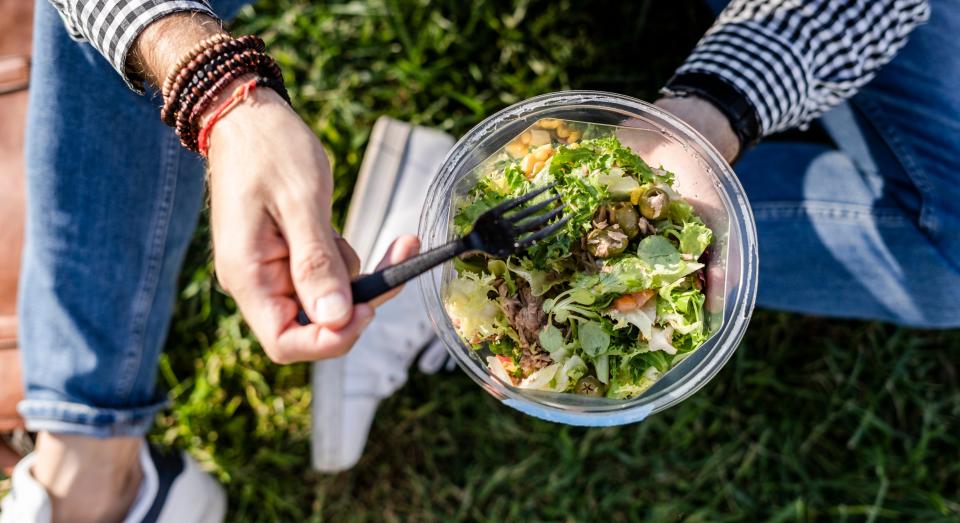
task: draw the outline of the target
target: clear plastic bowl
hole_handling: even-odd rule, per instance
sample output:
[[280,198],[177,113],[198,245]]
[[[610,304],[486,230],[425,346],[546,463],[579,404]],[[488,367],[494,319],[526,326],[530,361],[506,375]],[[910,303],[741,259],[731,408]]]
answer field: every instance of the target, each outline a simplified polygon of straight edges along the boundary
[[421,277],[420,286],[434,329],[452,356],[471,378],[506,405],[544,420],[583,426],[611,426],[638,422],[687,398],[713,378],[734,353],[748,325],[755,303],[758,263],[755,223],[745,193],[729,165],[701,135],[678,119],[648,103],[622,95],[592,91],[568,91],[543,95],[515,104],[484,120],[459,140],[447,156],[429,188],[419,230],[426,250],[450,241],[454,199],[473,187],[481,164],[538,121],[547,118],[614,126],[618,137],[653,166],[661,166],[676,174],[676,190],[695,207],[715,235],[707,265],[706,314],[711,335],[708,341],[664,374],[655,384],[635,399],[621,400],[520,389],[498,379],[488,369],[480,354],[461,341],[446,313],[442,299],[446,285],[455,273],[451,262]]

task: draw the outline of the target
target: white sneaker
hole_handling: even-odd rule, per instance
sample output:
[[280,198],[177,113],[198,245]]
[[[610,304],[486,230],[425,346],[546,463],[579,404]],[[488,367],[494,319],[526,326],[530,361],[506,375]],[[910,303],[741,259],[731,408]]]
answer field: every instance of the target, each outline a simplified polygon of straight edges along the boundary
[[[416,282],[411,281],[395,298],[378,308],[375,318],[348,354],[341,358],[316,362],[313,368],[313,464],[318,471],[338,472],[354,467],[362,454],[378,403],[401,387],[407,379],[407,369],[415,357],[434,336]],[[387,118],[380,118],[374,128],[348,214],[344,234],[363,261],[362,272],[371,272],[396,236],[416,233],[427,186],[454,140],[442,132],[414,126]]]
[[[134,504],[123,523],[218,523],[224,520],[226,509],[226,497],[223,489],[211,476],[202,471],[194,460],[185,453],[159,450],[145,443],[140,450],[140,462],[143,472],[143,479]],[[52,519],[52,506],[47,492],[34,478],[30,471],[36,456],[31,453],[19,462],[13,472],[11,492],[3,499],[0,509],[0,523],[50,523]]]

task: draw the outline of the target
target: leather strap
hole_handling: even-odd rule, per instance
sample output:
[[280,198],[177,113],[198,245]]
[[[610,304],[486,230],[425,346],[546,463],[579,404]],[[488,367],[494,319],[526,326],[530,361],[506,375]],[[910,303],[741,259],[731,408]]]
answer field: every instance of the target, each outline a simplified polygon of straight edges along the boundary
[[22,91],[27,89],[29,85],[30,67],[30,57],[20,55],[0,56],[0,95]]

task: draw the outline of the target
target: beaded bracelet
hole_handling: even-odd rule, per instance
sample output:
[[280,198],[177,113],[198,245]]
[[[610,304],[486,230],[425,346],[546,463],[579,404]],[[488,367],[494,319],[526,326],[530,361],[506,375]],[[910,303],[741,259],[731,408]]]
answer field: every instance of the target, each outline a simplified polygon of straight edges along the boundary
[[162,92],[165,100],[175,97],[180,82],[189,79],[192,72],[190,65],[201,59],[201,54],[207,59],[214,53],[238,50],[245,48],[252,48],[262,52],[265,48],[263,41],[254,35],[246,35],[238,38],[234,38],[226,34],[219,34],[202,41],[180,59],[172,71],[165,80]]
[[163,91],[164,105],[161,111],[161,119],[169,125],[174,126],[175,115],[179,108],[179,100],[184,88],[194,79],[199,69],[218,56],[231,55],[249,48],[263,53],[265,46],[263,41],[254,35],[248,35],[234,39],[228,36],[226,40],[219,38],[208,38],[194,48],[196,52],[191,51],[189,59],[183,58],[177,62],[185,64],[174,69],[164,82],[165,87]]
[[[203,40],[196,45],[187,53],[181,57],[171,71],[180,71],[199,54],[206,49],[218,44],[231,40],[231,36],[226,33],[219,33]],[[165,78],[161,92],[165,101],[172,87],[174,75],[169,75]]]
[[212,102],[219,96],[220,92],[235,80],[247,74],[253,73],[274,80],[270,85],[279,87],[275,89],[289,104],[289,99],[285,89],[282,85],[282,76],[274,61],[264,54],[252,54],[248,50],[231,62],[232,66],[220,77],[211,77],[216,79],[212,84],[208,82],[197,89],[185,92],[183,106],[177,117],[176,128],[184,146],[192,150],[196,150],[196,124],[209,107]]
[[216,56],[209,62],[197,70],[188,83],[183,89],[176,104],[178,116],[185,113],[180,108],[194,104],[198,98],[208,91],[221,78],[232,70],[236,70],[242,66],[250,67],[260,54],[254,50],[248,49],[234,54],[225,54]]
[[195,149],[194,131],[201,115],[208,109],[210,104],[215,100],[222,90],[234,81],[245,75],[259,72],[259,55],[253,55],[237,60],[237,65],[227,71],[219,77],[211,77],[212,82],[189,92],[185,94],[183,107],[177,116],[176,127],[177,133],[185,147],[191,150]]
[[[164,81],[163,89],[164,105],[161,111],[161,117],[166,124],[174,126],[183,146],[194,151],[199,150],[198,137],[198,122],[224,89],[245,75],[253,74],[257,77],[254,86],[270,87],[289,103],[289,96],[284,85],[280,69],[276,62],[264,52],[265,45],[260,38],[250,35],[234,38],[224,35],[216,35],[201,42],[178,60],[177,65]],[[212,124],[208,122],[206,132]]]

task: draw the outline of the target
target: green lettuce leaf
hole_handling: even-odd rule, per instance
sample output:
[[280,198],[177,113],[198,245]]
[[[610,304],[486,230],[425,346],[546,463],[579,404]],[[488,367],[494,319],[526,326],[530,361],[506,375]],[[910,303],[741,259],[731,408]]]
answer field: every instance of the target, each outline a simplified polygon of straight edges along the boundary
[[682,229],[676,235],[679,241],[679,248],[682,253],[689,256],[689,258],[694,260],[698,259],[710,244],[712,240],[712,231],[700,222],[689,221],[684,223]]
[[487,264],[487,271],[491,274],[503,279],[510,293],[514,295],[517,291],[516,283],[509,270],[507,263],[502,260],[496,259],[490,259]]
[[595,357],[606,351],[610,345],[610,336],[599,322],[593,321],[583,321],[579,323],[577,335],[582,349],[586,355]]
[[541,347],[549,352],[553,352],[565,348],[565,341],[562,332],[556,326],[549,324],[539,333],[539,339]]
[[636,256],[625,255],[606,263],[601,273],[592,275],[582,274],[576,275],[572,283],[574,287],[588,289],[595,295],[632,293],[647,289],[658,289],[702,268],[702,264],[684,260],[680,252],[669,240],[661,236],[648,236],[640,242]]
[[615,399],[631,399],[637,397],[649,388],[659,379],[661,373],[655,366],[648,366],[639,377],[630,372],[620,372],[612,379],[606,396]]
[[488,298],[488,293],[494,293],[493,283],[495,276],[490,274],[480,275],[470,272],[465,272],[457,275],[449,284],[447,294],[446,309],[459,334],[465,339],[473,343],[492,338],[498,335],[505,334],[501,320],[502,312],[496,301]]
[[557,392],[564,392],[572,389],[578,380],[588,372],[588,368],[585,362],[577,355],[574,355],[562,362],[561,367],[555,376],[555,381],[553,390]]
[[681,281],[660,290],[657,306],[657,316],[661,324],[668,325],[673,329],[673,345],[680,353],[692,350],[706,341],[707,336],[703,310],[705,297],[702,292]]
[[507,259],[506,266],[508,269],[522,278],[528,283],[534,296],[541,296],[548,291],[559,282],[555,274],[544,270],[540,270],[534,267],[534,263],[529,258],[520,258],[518,262],[514,256]]
[[692,221],[700,221],[699,217],[697,217],[692,206],[682,199],[672,199],[668,208],[668,218],[677,225]]

